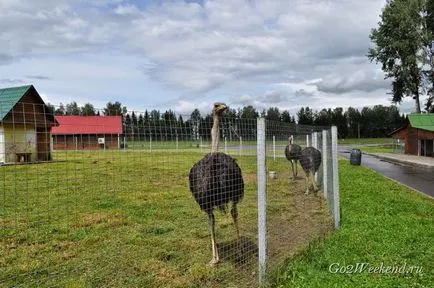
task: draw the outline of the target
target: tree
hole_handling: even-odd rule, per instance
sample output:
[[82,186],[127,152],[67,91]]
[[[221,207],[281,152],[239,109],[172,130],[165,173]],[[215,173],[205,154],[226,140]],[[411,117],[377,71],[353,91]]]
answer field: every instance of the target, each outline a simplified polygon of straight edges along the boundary
[[59,107],[55,110],[54,114],[57,115],[65,115],[65,108],[63,104],[64,103],[60,103]]
[[349,129],[349,137],[354,138],[360,138],[360,118],[361,118],[359,110],[356,109],[352,107],[349,107],[345,113],[347,121],[347,125]]
[[66,109],[65,114],[68,115],[80,115],[80,109],[75,101],[72,102],[66,105]]
[[283,122],[288,123],[295,123],[294,118],[290,115],[289,111],[286,110],[281,113],[281,118]]
[[343,108],[339,107],[338,107],[333,110],[332,119],[332,124],[336,125],[338,130],[339,135],[337,135],[341,138],[345,138],[348,134],[348,131],[347,120],[343,112]]
[[412,96],[416,102],[416,110],[420,114],[420,106],[419,95],[427,90],[426,72],[422,69],[428,61],[428,53],[427,48],[430,42],[431,38],[426,31],[425,16],[425,8],[426,0],[388,0],[382,13],[378,28],[372,29],[370,38],[375,47],[369,49],[367,56],[372,61],[382,64],[382,69],[385,73],[386,78],[392,79],[392,103],[400,103],[405,96]]
[[200,123],[201,117],[200,111],[197,108],[191,113],[190,118],[191,125],[192,131],[192,138],[195,140],[199,140],[200,135],[199,134]]
[[107,104],[105,109],[104,107],[104,115],[107,116],[122,116],[126,114],[128,109],[119,102],[117,101],[113,103],[112,102],[108,102]]
[[298,124],[307,125],[313,125],[314,123],[314,119],[313,110],[312,110],[308,107],[303,107],[297,112],[298,120]]
[[256,110],[252,105],[248,105],[248,106],[243,107],[240,114],[240,118],[245,119],[255,119],[259,117],[259,113]]
[[50,115],[55,115],[55,109],[54,105],[53,105],[50,103],[46,103],[46,109],[45,114]]
[[270,107],[267,111],[266,118],[267,120],[276,121],[281,121],[281,114],[278,108],[279,107]]
[[[429,79],[432,84],[431,89],[428,90],[428,97],[427,102],[425,108],[428,113],[434,113],[434,54],[434,49],[431,49],[431,59],[430,57],[431,70],[429,74]],[[434,0],[427,0],[426,3],[426,24],[428,32],[428,35],[432,38],[430,39],[434,39]]]
[[329,111],[325,108],[320,111],[316,113],[315,112],[314,120],[314,124],[320,126],[331,126],[332,124],[332,118],[333,116],[331,110]]
[[96,114],[95,109],[93,105],[89,103],[86,103],[81,109],[81,114],[85,116],[95,116]]

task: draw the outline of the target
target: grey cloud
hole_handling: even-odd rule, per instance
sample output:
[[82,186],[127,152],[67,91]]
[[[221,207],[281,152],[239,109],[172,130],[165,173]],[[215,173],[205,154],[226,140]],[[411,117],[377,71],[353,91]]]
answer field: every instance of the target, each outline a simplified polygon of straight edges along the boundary
[[20,79],[14,79],[4,78],[0,78],[0,83],[10,85],[17,84],[21,84],[25,82]]
[[318,90],[326,93],[330,93],[341,94],[350,92],[355,90],[367,92],[372,92],[381,89],[386,89],[390,87],[388,82],[382,79],[378,79],[368,78],[365,74],[361,73],[354,73],[356,74],[346,76],[342,76],[328,77],[321,81],[316,84]]
[[52,80],[52,78],[47,76],[37,75],[27,75],[25,76],[27,79],[40,80]]
[[312,92],[307,92],[307,91],[303,89],[300,89],[295,91],[295,97],[298,98],[310,98],[314,96],[314,93]]
[[279,103],[284,100],[284,97],[280,91],[268,91],[261,97],[263,102],[271,104],[275,103],[275,104]]

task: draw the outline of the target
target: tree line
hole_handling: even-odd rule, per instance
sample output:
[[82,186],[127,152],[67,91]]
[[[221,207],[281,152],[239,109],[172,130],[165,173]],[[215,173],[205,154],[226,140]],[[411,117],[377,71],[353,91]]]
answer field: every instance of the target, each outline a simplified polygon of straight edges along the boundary
[[[299,109],[296,115],[291,115],[289,111],[281,110],[277,107],[272,107],[258,111],[251,104],[238,109],[228,108],[221,122],[222,137],[226,137],[230,140],[240,139],[250,139],[256,137],[256,119],[261,116],[268,120],[267,133],[271,135],[278,135],[283,133],[283,124],[287,127],[296,127],[296,124],[307,127],[314,126],[328,127],[332,125],[337,126],[340,138],[366,138],[387,137],[390,132],[405,124],[405,116],[401,114],[396,106],[385,106],[379,105],[358,109],[351,107],[345,110],[341,107],[315,110],[307,106]],[[88,116],[101,115],[119,115],[123,117],[124,132],[128,138],[137,139],[151,138],[165,140],[173,140],[182,137],[195,140],[204,139],[210,139],[210,132],[213,121],[211,113],[203,114],[196,108],[189,116],[176,115],[172,110],[159,111],[155,109],[141,113],[128,111],[126,107],[117,101],[107,103],[106,107],[100,110],[94,108],[92,104],[88,103],[79,107],[75,101],[65,105],[61,104],[57,108],[48,104],[50,111],[55,115],[84,115]]]

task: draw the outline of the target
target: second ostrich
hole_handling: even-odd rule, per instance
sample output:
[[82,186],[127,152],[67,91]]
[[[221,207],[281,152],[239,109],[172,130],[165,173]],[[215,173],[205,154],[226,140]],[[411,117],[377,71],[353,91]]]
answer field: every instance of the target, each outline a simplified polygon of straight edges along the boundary
[[212,253],[212,258],[209,265],[213,266],[219,262],[219,256],[215,236],[215,218],[213,212],[215,208],[225,211],[229,202],[232,202],[231,213],[234,223],[237,235],[237,241],[239,237],[237,204],[241,201],[244,195],[244,183],[240,167],[232,157],[218,151],[219,139],[219,124],[222,113],[228,108],[224,103],[215,103],[213,110],[213,126],[211,131],[212,145],[212,152],[206,155],[191,168],[189,176],[190,189],[196,201],[202,210],[206,212],[208,216],[211,235]]
[[305,147],[301,152],[300,159],[300,163],[302,167],[306,174],[306,186],[307,184],[306,194],[308,194],[310,189],[310,185],[309,180],[311,179],[312,184],[315,191],[319,190],[314,178],[315,174],[318,170],[320,165],[321,165],[321,152],[318,150],[312,147]]
[[[302,149],[301,146],[297,145],[298,144],[293,144],[293,136],[291,135],[288,140],[289,142],[287,146],[285,148],[285,155],[289,162],[290,160],[292,171],[294,181],[295,180],[297,175],[297,162],[300,158]],[[294,165],[295,167],[295,173],[294,170]]]

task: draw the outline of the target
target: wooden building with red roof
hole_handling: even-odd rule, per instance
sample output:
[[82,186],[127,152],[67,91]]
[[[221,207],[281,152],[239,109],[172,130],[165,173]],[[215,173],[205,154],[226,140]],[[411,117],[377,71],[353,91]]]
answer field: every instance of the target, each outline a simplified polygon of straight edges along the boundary
[[55,116],[56,121],[59,123],[59,127],[52,127],[53,147],[54,150],[81,150],[104,149],[120,149],[121,135],[123,133],[122,118],[121,116]]

